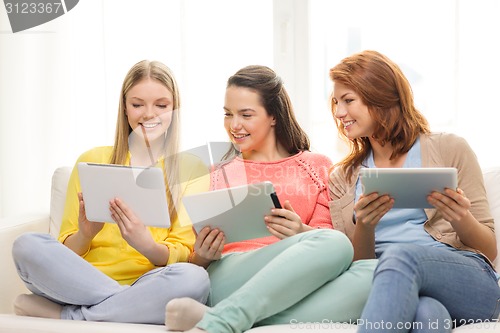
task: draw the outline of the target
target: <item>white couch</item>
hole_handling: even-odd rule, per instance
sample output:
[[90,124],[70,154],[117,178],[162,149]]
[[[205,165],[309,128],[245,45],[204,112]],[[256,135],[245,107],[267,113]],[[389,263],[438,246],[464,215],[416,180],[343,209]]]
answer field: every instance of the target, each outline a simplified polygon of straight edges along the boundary
[[[52,186],[50,212],[40,215],[29,215],[0,220],[0,260],[1,264],[0,273],[0,332],[16,333],[20,332],[25,333],[64,332],[81,333],[119,332],[123,333],[132,332],[165,332],[165,327],[160,325],[145,325],[78,321],[56,320],[17,316],[13,314],[12,305],[13,299],[19,294],[28,292],[17,275],[11,256],[12,243],[17,236],[27,231],[47,232],[56,236],[58,232],[63,209],[67,183],[71,169],[67,167],[62,167],[55,170],[52,180]],[[287,325],[268,326],[253,328],[248,332],[257,333],[279,333],[303,331],[338,332],[356,332],[356,327],[344,324],[323,322],[325,323],[294,323]],[[491,209],[499,231],[500,219],[500,167],[484,170],[485,182]],[[463,326],[458,328],[453,332],[500,332],[500,324],[490,323]],[[500,250],[500,232],[497,232],[497,242]],[[499,264],[500,259],[496,259]]]

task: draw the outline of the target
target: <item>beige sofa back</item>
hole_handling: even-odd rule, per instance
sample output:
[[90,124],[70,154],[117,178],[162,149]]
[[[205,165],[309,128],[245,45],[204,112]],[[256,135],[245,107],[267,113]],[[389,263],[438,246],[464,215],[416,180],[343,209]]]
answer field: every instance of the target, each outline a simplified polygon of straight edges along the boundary
[[485,183],[485,187],[487,192],[491,213],[495,221],[495,225],[497,244],[498,253],[497,257],[494,262],[494,263],[498,270],[500,270],[500,167],[496,167],[483,170],[483,175]]
[[51,195],[50,206],[50,219],[49,232],[53,237],[57,238],[60,228],[63,214],[68,183],[69,179],[72,169],[71,167],[58,167],[54,172],[52,179]]
[[[53,175],[52,182],[50,217],[50,223],[49,232],[55,237],[57,237],[59,231],[63,213],[66,193],[68,180],[71,172],[71,167],[61,167],[56,169]],[[495,220],[496,228],[497,246],[500,253],[500,167],[485,169],[483,172],[488,199],[490,204],[491,212]],[[500,259],[500,255],[495,261],[496,266],[499,267]]]

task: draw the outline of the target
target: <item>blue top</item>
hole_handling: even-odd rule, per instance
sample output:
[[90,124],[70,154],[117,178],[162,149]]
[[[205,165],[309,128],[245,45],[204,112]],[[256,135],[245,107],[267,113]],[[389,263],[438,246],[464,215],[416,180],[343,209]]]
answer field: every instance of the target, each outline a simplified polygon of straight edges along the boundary
[[[381,219],[375,229],[375,253],[378,258],[388,245],[395,243],[410,243],[425,246],[446,247],[453,249],[445,244],[435,240],[424,230],[424,224],[427,219],[424,209],[396,209],[394,208],[385,214]],[[422,167],[421,159],[420,140],[418,139],[408,152],[403,168],[413,168]],[[370,168],[376,167],[373,156],[373,152],[371,152],[364,162],[364,166]],[[362,193],[362,189],[359,177],[356,183],[356,190],[355,203]]]

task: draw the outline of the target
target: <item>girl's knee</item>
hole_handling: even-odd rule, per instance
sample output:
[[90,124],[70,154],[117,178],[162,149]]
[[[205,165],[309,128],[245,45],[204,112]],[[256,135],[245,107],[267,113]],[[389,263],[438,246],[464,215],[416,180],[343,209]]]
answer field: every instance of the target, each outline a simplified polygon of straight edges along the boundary
[[[447,309],[442,303],[431,297],[421,296],[418,304],[415,316],[415,324],[420,325],[430,328],[432,324],[434,330],[442,332],[445,326],[450,326],[451,321],[451,317]],[[426,332],[428,330],[422,330]]]
[[12,250],[12,254],[14,261],[23,260],[23,261],[33,257],[37,252],[38,254],[43,245],[49,236],[48,234],[36,233],[25,233],[16,238],[13,243]]
[[353,262],[351,265],[350,270],[354,272],[360,272],[361,275],[366,275],[371,277],[372,278],[373,277],[373,273],[375,270],[378,264],[378,259],[361,259],[363,260],[358,260]]
[[446,317],[450,318],[448,311],[444,305],[436,299],[430,297],[424,296],[420,296],[418,306],[417,308],[416,317],[425,318],[431,318],[437,315],[437,316],[441,318]]
[[[171,274],[173,269],[179,276],[181,282],[182,280],[182,289],[184,294],[183,297],[190,297],[204,303],[206,302],[210,289],[210,281],[209,276],[206,270],[200,266],[188,263],[176,263],[171,266],[170,273],[164,270],[165,274]],[[172,286],[167,286],[170,288]]]
[[351,242],[345,234],[337,230],[325,229],[316,229],[314,230],[303,233],[302,241],[308,240],[308,242],[304,244],[307,248],[308,255],[321,265],[341,267],[342,265],[346,269],[351,265],[354,254],[354,250]]
[[352,249],[352,244],[348,237],[343,233],[339,231],[330,229],[316,229],[301,234],[307,239],[314,238],[318,240],[318,244],[325,244],[325,246],[330,247],[334,246],[337,248],[342,249],[340,248]]
[[346,260],[346,263],[351,264],[354,255],[354,251],[353,246],[349,238],[343,233],[339,231],[335,230],[330,230],[326,229],[322,231],[325,232],[324,237],[328,237],[325,243],[326,247],[326,251],[331,253],[332,252],[338,253],[338,255]]
[[188,277],[190,281],[192,281],[195,283],[201,283],[205,282],[205,283],[209,281],[209,276],[207,270],[202,267],[194,264],[186,263],[178,263],[177,265],[179,266],[182,271],[184,275]]
[[416,255],[419,251],[419,247],[411,244],[394,244],[387,247],[387,248],[380,257],[379,266],[389,263],[394,262],[413,262],[415,258],[415,253]]
[[375,270],[375,276],[382,272],[395,272],[402,273],[407,276],[414,276],[419,270],[418,260],[419,246],[408,244],[393,244],[388,247],[379,258],[378,264]]

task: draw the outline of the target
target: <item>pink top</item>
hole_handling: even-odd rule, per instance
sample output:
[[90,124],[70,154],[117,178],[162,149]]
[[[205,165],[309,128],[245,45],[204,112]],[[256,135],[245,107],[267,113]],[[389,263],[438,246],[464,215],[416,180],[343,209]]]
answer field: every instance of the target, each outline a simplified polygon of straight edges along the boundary
[[[327,187],[329,171],[332,167],[332,161],[327,157],[320,154],[304,151],[290,157],[272,162],[259,162],[237,158],[213,171],[211,175],[211,186],[212,190],[266,181],[272,181],[279,199],[282,204],[288,199],[294,210],[301,218],[303,223],[315,228],[333,228],[328,205],[329,199]],[[243,252],[260,248],[278,241],[278,237],[270,236],[261,238],[231,243],[225,245],[223,253],[232,252]]]

